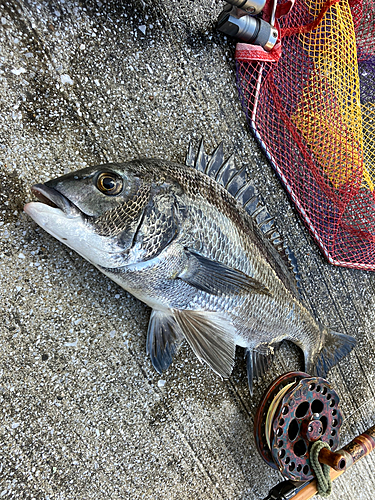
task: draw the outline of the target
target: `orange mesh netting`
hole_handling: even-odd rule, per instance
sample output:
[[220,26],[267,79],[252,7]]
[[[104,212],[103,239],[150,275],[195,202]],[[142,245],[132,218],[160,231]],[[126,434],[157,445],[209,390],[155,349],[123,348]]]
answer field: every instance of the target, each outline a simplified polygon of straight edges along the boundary
[[[238,86],[241,100],[251,128],[323,252],[330,262],[339,265],[364,269],[375,270],[375,145],[374,140],[375,118],[375,44],[374,40],[375,0],[368,0],[364,3],[332,0],[326,1],[296,0],[294,6],[288,0],[278,4],[279,14],[291,7],[290,13],[277,20],[281,41],[271,52],[246,44],[238,44],[236,52]],[[264,15],[267,21],[267,12],[271,7],[267,4]]]

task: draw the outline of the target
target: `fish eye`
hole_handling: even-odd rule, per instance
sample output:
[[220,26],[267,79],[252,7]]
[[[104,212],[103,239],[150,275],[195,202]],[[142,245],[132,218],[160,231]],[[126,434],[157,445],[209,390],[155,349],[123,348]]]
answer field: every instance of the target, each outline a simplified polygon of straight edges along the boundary
[[108,172],[104,173],[100,173],[98,177],[96,183],[96,187],[103,193],[107,195],[115,195],[119,194],[122,189],[123,185],[123,181],[121,177],[113,173]]

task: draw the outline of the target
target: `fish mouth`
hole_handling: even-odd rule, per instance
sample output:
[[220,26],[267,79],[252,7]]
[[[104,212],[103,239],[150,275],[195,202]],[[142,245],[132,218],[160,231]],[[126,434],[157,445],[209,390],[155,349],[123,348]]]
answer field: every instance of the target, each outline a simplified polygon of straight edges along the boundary
[[40,202],[44,204],[61,210],[65,215],[69,217],[73,217],[77,216],[81,214],[81,212],[74,204],[58,191],[56,189],[49,187],[44,184],[36,184],[31,187],[31,192],[37,197]]

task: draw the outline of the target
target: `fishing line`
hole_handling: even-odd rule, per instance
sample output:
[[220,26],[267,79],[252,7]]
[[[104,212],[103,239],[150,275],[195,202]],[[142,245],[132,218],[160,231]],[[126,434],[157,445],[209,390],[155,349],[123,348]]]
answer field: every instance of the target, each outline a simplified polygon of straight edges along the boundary
[[281,389],[279,393],[275,397],[272,402],[267,413],[265,425],[265,434],[267,443],[269,448],[271,448],[271,434],[272,426],[277,409],[282,399],[288,391],[296,382],[292,382]]
[[345,426],[343,425],[348,423],[346,422],[350,419],[357,413],[365,406],[371,401],[375,401],[375,395],[368,400],[362,404],[355,410],[343,420],[342,426]]

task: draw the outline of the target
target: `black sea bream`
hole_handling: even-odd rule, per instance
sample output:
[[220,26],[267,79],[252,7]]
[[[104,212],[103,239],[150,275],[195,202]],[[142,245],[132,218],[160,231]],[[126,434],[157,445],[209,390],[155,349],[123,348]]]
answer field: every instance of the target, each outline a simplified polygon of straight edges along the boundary
[[304,349],[305,371],[325,377],[327,371],[354,347],[355,341],[352,337],[335,333],[320,325],[299,299],[294,276],[270,240],[280,244],[275,228],[266,211],[260,205],[254,187],[247,181],[245,170],[238,171],[231,158],[224,163],[222,145],[218,147],[212,156],[205,155],[202,143],[196,158],[190,146],[185,165],[157,159],[140,159],[122,163],[113,163],[86,168],[33,187],[32,191],[40,201],[27,204],[25,210],[43,229],[85,258],[111,279],[152,308],[147,339],[147,349],[154,367],[159,373],[168,368],[180,342],[185,338],[199,359],[205,362],[219,375],[227,378],[231,373],[234,363],[236,345],[246,348],[249,386],[252,392],[253,378],[262,375],[268,366],[275,348],[286,338]]

